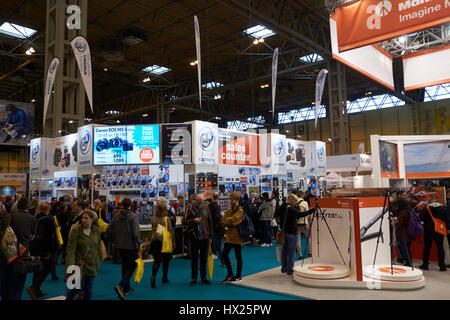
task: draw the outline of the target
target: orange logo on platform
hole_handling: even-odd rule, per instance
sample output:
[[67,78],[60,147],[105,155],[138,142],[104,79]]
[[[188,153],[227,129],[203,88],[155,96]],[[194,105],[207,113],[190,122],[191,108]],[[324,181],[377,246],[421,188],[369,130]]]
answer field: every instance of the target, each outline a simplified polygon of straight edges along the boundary
[[152,149],[148,148],[144,148],[140,151],[139,156],[140,160],[144,162],[150,162],[152,161],[154,157],[154,153]]
[[[394,274],[397,274],[406,273],[406,270],[401,268],[395,267],[393,267],[392,270]],[[391,268],[389,267],[381,267],[383,268],[379,268],[378,271],[385,273],[391,273]]]
[[328,271],[332,271],[336,269],[334,267],[326,266],[315,266],[313,267],[308,267],[308,270],[315,271],[324,272]]

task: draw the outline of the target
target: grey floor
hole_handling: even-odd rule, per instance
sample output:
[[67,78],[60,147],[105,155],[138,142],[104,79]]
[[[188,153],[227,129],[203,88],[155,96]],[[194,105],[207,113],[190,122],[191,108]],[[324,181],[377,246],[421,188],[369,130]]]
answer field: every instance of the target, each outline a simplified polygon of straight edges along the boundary
[[[280,272],[280,267],[271,269],[245,277],[238,283],[233,284],[254,289],[278,293],[305,298],[321,300],[450,300],[450,269],[445,272],[441,272],[436,264],[431,263],[429,271],[423,271],[426,282],[425,287],[416,290],[408,291],[377,290],[359,289],[339,289],[321,288],[305,287],[295,282],[292,277],[287,277]],[[419,266],[421,261],[415,261],[413,266]],[[297,264],[302,262],[295,262]]]

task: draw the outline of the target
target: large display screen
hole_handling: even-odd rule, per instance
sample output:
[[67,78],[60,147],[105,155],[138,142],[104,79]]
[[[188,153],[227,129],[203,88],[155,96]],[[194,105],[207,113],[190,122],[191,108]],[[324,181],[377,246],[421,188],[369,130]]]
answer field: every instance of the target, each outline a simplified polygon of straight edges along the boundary
[[134,125],[130,126],[94,127],[94,165],[132,164],[144,164],[159,163],[160,157],[160,145],[159,125]]
[[381,177],[386,178],[398,178],[398,166],[397,145],[395,144],[383,141],[379,141],[379,151],[380,159],[381,173]]
[[450,141],[443,141],[441,142],[420,143],[414,144],[408,144],[404,145],[405,164],[406,178],[441,178],[450,177]]

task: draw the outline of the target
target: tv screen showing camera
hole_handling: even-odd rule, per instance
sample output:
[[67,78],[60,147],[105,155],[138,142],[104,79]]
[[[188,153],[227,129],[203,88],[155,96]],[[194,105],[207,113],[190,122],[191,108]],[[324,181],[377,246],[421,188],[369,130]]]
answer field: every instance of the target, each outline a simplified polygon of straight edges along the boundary
[[132,125],[128,126],[94,127],[94,165],[108,165],[145,164],[160,163],[160,138],[159,125]]

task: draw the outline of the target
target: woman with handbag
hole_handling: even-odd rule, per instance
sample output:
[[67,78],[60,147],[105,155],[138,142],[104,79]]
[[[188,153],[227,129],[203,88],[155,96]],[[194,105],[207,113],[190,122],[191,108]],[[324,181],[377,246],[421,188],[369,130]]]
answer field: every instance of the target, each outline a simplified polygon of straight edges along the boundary
[[[75,226],[71,232],[69,238],[66,255],[66,269],[71,266],[75,265],[80,268],[81,280],[81,289],[69,289],[66,296],[66,300],[71,300],[79,293],[83,291],[84,300],[90,300],[92,295],[94,280],[97,274],[103,259],[102,249],[100,237],[100,231],[98,225],[94,223],[95,215],[93,211],[86,209],[81,215],[81,224]],[[70,274],[69,275],[66,270],[65,281],[69,278]]]
[[[171,222],[167,215],[167,203],[160,203],[157,207],[156,213],[151,222],[153,231],[150,248],[150,252],[154,258],[154,262],[152,268],[151,287],[154,288],[156,287],[156,276],[162,261],[163,267],[163,272],[162,283],[168,283],[169,281],[167,277],[168,275],[169,263],[172,257],[172,252],[175,246],[174,238],[174,230]],[[162,252],[163,247],[164,233],[169,231],[172,242],[172,248],[164,251],[172,251],[170,252]]]

